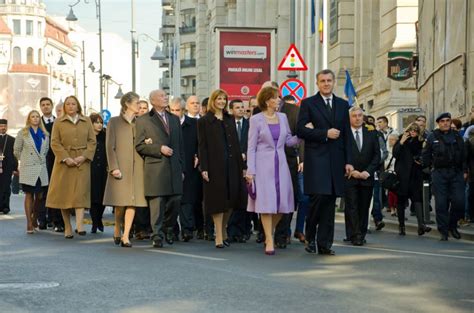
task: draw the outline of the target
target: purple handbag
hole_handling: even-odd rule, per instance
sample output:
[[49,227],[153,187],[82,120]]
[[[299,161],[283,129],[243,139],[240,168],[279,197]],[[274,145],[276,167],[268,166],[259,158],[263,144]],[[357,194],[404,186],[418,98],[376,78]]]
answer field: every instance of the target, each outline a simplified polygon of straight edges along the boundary
[[256,187],[254,181],[251,183],[247,183],[247,188],[248,194],[252,200],[255,200],[256,198]]

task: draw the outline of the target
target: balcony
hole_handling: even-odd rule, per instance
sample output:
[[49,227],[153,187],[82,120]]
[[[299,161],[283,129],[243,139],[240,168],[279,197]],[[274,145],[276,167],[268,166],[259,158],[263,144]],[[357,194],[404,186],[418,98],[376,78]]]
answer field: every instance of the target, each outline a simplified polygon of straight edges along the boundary
[[175,24],[175,16],[169,15],[164,15],[163,17],[162,24],[163,26],[167,26],[172,27],[174,28]]
[[181,68],[188,68],[195,67],[196,65],[196,59],[183,59],[185,60],[181,60],[180,63]]
[[181,35],[186,34],[192,34],[196,32],[196,26],[183,26],[185,27],[181,27],[180,26],[179,31]]
[[1,5],[0,6],[0,15],[7,15],[14,14],[29,15],[46,16],[46,13],[44,5],[39,5],[41,6],[36,5],[14,4],[3,4]]

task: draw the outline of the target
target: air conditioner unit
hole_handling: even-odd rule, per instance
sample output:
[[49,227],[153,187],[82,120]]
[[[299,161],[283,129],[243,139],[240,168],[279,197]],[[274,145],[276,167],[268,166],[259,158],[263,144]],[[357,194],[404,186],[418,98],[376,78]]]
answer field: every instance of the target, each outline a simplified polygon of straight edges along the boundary
[[184,78],[181,78],[181,86],[185,87],[188,86],[188,79]]

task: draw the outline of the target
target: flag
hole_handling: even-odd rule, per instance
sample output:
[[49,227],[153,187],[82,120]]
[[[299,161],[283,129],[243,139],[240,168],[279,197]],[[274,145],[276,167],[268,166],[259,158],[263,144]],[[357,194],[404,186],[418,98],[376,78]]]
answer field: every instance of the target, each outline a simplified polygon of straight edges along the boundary
[[325,4],[322,4],[321,9],[319,20],[319,24],[318,28],[319,34],[319,39],[320,43],[323,43],[324,26],[323,15],[323,5]]
[[311,0],[311,33],[314,34],[316,30],[316,27],[315,22],[316,24],[315,17],[316,19],[315,12],[315,0]]
[[355,89],[351,80],[350,74],[349,74],[348,70],[345,70],[346,78],[346,80],[344,88],[344,92],[348,100],[350,106],[352,107],[356,101],[357,94],[356,93]]

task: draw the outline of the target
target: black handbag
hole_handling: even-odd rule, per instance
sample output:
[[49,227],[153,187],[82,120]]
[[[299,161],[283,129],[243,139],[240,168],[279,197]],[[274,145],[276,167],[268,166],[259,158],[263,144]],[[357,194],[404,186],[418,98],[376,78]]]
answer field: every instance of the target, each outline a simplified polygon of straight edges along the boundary
[[[394,171],[388,170],[383,171],[379,176],[379,181],[381,186],[386,189],[390,191],[396,191],[398,188],[400,183],[399,179],[397,175]],[[387,167],[389,169],[392,162],[394,157],[392,156]]]

